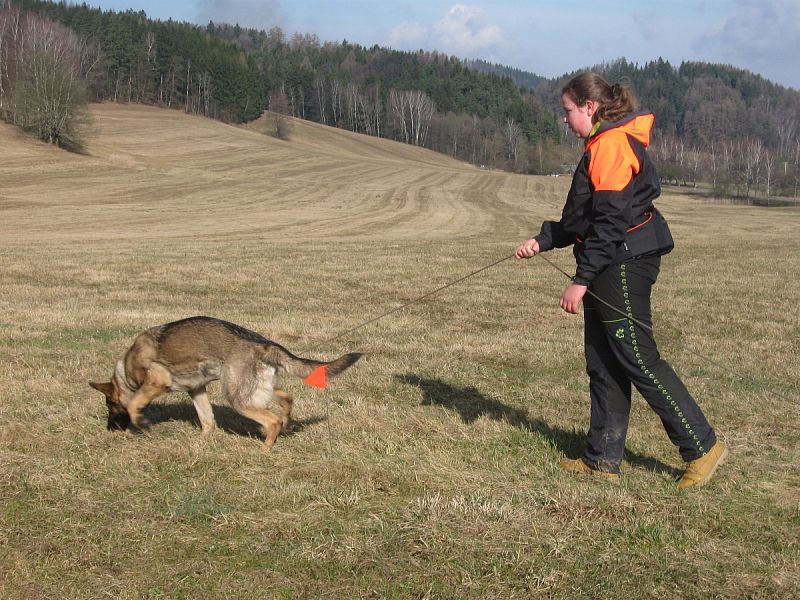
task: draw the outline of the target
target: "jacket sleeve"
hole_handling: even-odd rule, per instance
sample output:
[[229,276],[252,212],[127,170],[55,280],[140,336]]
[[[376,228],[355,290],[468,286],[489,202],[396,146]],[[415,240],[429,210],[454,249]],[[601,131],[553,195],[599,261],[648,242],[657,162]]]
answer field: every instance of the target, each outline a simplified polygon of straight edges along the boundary
[[593,189],[590,218],[590,226],[583,244],[577,253],[577,267],[574,282],[587,285],[603,270],[615,260],[619,248],[625,241],[625,235],[630,223],[633,198],[632,179],[639,170],[639,162],[625,133],[611,133],[597,140],[593,147],[589,167],[589,177]]
[[554,248],[562,248],[574,243],[574,236],[566,233],[560,221],[544,221],[541,230],[535,237],[539,244],[540,252],[551,250]]

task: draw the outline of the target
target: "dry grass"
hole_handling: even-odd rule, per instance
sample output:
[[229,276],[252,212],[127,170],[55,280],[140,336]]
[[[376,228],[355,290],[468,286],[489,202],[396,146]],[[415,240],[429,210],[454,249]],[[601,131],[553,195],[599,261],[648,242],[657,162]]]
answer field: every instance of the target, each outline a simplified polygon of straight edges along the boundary
[[[558,311],[562,277],[542,262],[506,261],[432,298],[325,345],[324,340],[506,255],[546,217],[557,216],[568,181],[483,172],[418,149],[297,122],[289,143],[260,134],[258,123],[248,130],[156,109],[103,105],[92,107],[97,134],[85,156],[65,155],[0,127],[0,270],[0,598],[330,598],[727,597],[786,598],[800,595],[798,556],[798,322],[796,299],[800,270],[797,210],[707,206],[680,196],[666,196],[660,205],[672,223],[680,247],[665,260],[655,302],[663,349],[732,447],[732,457],[710,486],[685,494],[673,482],[681,464],[654,414],[637,398],[621,487],[577,480],[556,471],[558,457],[579,455],[588,416],[580,320]],[[368,356],[324,393],[286,380],[298,399],[296,428],[265,454],[253,428],[212,395],[221,431],[203,440],[191,405],[176,394],[160,399],[148,411],[155,428],[147,435],[106,433],[103,401],[85,382],[109,376],[113,360],[144,327],[194,314],[209,314],[240,323],[308,355],[326,358],[357,349]],[[731,367],[743,380],[709,366],[690,349]],[[561,251],[551,258],[570,269],[570,254]]]

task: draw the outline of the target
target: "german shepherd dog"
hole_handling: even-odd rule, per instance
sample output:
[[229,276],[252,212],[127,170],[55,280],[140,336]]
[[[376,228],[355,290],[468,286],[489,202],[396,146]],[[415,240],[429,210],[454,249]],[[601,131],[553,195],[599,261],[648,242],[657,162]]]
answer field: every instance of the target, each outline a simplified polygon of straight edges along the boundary
[[[108,430],[126,430],[130,424],[141,431],[150,425],[141,413],[153,399],[166,392],[185,391],[189,393],[197,412],[203,433],[208,433],[217,427],[205,387],[212,381],[220,380],[223,394],[237,412],[261,425],[265,436],[265,449],[271,448],[279,433],[286,430],[290,422],[293,399],[290,394],[274,387],[275,374],[283,371],[298,377],[305,378],[323,364],[327,364],[326,376],[333,377],[350,367],[362,356],[358,353],[346,354],[329,363],[299,357],[259,334],[229,322],[205,316],[197,316],[150,328],[139,335],[132,345],[116,363],[111,380],[103,383],[89,382],[90,386],[104,394],[108,408]],[[266,407],[270,401],[276,402],[284,413],[280,418]]]

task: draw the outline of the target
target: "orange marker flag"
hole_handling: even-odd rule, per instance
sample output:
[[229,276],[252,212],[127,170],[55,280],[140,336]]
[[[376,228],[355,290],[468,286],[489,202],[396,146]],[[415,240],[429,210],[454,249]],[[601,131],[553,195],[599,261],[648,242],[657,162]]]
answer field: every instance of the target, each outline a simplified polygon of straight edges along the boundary
[[319,388],[327,388],[327,381],[326,370],[329,364],[323,364],[314,370],[303,382],[308,385]]

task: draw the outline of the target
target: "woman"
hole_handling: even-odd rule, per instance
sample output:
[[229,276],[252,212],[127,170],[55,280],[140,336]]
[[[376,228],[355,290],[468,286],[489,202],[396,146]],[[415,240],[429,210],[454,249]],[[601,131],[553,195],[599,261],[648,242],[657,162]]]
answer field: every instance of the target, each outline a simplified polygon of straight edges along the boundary
[[521,244],[515,251],[516,258],[530,258],[540,252],[572,245],[577,265],[576,274],[561,296],[560,307],[575,315],[584,304],[585,354],[590,383],[591,417],[583,458],[559,462],[563,470],[618,480],[631,406],[631,383],[638,390],[661,419],[667,433],[687,464],[678,486],[682,489],[706,483],[729,454],[726,446],[717,437],[694,399],[667,362],[660,357],[652,330],[650,295],[659,272],[661,256],[672,250],[673,242],[666,222],[652,203],[660,194],[659,178],[646,152],[655,115],[647,112],[635,112],[635,99],[628,88],[610,84],[596,73],[585,73],[572,79],[562,90],[564,121],[578,138],[585,138],[585,152],[575,172],[560,221],[545,221],[539,234]]

